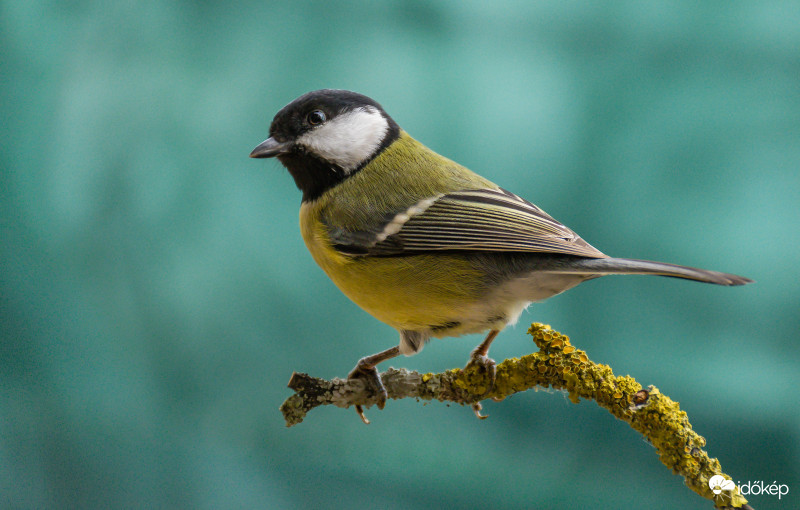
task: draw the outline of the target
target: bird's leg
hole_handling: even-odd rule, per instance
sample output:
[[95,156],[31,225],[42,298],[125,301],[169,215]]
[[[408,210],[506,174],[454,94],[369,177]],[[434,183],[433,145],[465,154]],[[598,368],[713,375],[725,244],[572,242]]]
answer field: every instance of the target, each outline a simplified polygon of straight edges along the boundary
[[[489,385],[487,390],[484,395],[488,394],[494,387],[496,376],[496,363],[493,359],[488,357],[489,348],[492,342],[499,332],[499,330],[491,330],[483,342],[476,347],[471,353],[467,367],[474,364],[486,371],[489,379]],[[484,419],[488,416],[481,414],[482,405],[478,402],[472,403],[472,408],[478,418]]]
[[[382,362],[395,357],[399,355],[399,345],[373,355],[365,357],[360,359],[353,370],[348,375],[348,379],[360,378],[365,380],[367,386],[372,386],[376,392],[378,401],[377,405],[379,409],[383,409],[388,395],[379,375],[376,365]],[[365,417],[362,406],[358,404],[354,406],[358,415],[365,424],[370,424],[369,420]]]
[[474,363],[482,367],[487,371],[490,381],[489,392],[493,388],[496,375],[496,363],[493,359],[488,357],[488,353],[491,343],[498,334],[500,330],[491,330],[485,340],[472,351],[470,355],[469,365]]

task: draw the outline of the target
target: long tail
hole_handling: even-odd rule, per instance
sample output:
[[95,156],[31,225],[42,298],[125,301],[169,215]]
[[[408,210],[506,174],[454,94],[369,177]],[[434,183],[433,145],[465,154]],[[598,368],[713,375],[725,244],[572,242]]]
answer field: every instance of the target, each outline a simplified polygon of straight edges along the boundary
[[561,266],[557,272],[562,273],[590,273],[599,275],[614,274],[633,274],[656,275],[680,278],[727,286],[737,286],[751,283],[754,281],[741,276],[702,269],[651,261],[617,258],[581,258],[573,260],[568,266]]

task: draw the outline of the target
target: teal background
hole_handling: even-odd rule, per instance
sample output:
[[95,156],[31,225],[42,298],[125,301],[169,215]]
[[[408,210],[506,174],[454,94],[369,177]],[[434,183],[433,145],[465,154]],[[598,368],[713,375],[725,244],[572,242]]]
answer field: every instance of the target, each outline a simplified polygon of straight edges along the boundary
[[[662,278],[602,278],[532,308],[496,340],[492,353],[497,360],[535,350],[524,330],[532,320],[550,323],[596,360],[676,398],[733,480],[789,484],[788,497],[750,496],[755,509],[800,507],[800,420],[798,402],[800,139],[800,8],[796,2],[237,2],[1,2],[1,181],[0,507],[19,508],[711,508],[661,465],[651,445],[590,401],[573,406],[559,391],[531,391],[485,407],[490,419],[479,422],[467,408],[402,400],[368,412],[372,425],[362,426],[352,410],[317,409],[299,426],[287,430],[277,409],[290,392],[285,385],[294,369],[327,378],[346,375],[359,357],[395,345],[397,334],[347,301],[310,259],[296,227],[300,193],[278,162],[248,159],[249,151],[265,138],[274,112],[302,93],[324,87],[353,89],[373,97],[415,138],[539,205],[608,254],[668,261],[743,274],[758,281],[744,288],[726,288]],[[462,366],[479,337],[433,341],[420,355],[388,363],[428,372]]]

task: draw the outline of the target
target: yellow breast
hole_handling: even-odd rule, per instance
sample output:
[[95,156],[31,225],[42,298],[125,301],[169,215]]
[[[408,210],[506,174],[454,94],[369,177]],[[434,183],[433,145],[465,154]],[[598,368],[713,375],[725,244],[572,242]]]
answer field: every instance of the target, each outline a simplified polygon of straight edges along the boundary
[[482,277],[462,256],[422,255],[407,257],[364,257],[346,255],[338,252],[331,246],[326,226],[317,220],[316,208],[320,205],[313,203],[301,206],[300,215],[300,225],[303,238],[314,259],[342,292],[371,315],[397,329],[422,330],[457,322],[478,299],[482,291]]

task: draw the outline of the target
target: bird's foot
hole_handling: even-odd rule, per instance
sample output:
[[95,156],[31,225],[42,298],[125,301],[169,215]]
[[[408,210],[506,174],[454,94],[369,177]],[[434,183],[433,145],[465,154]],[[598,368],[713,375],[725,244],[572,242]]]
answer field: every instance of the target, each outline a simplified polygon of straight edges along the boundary
[[482,406],[479,401],[486,397],[494,388],[496,377],[496,362],[477,349],[471,353],[469,361],[463,370],[468,372],[472,372],[477,376],[487,381],[486,388],[484,392],[477,397],[477,401],[472,404],[472,408],[477,417],[484,420],[488,415],[481,415]]
[[[384,408],[388,396],[387,391],[381,380],[378,370],[375,366],[362,365],[360,361],[353,370],[348,375],[348,379],[359,379],[363,380],[367,388],[371,388],[375,392],[377,400],[377,406],[380,410]],[[363,408],[360,404],[356,404],[355,409],[358,415],[364,424],[369,424],[370,422],[364,414]]]

